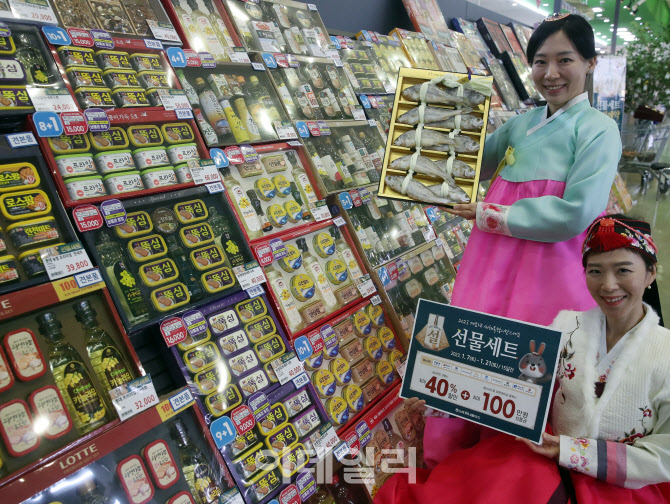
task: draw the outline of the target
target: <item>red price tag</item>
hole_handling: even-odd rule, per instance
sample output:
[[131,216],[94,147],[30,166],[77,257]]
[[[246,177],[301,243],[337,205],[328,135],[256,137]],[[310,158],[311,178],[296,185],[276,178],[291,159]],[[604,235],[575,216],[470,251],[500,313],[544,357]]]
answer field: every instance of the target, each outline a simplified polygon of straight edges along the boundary
[[267,266],[273,262],[274,258],[271,247],[267,244],[264,245],[256,246],[255,250],[256,256],[260,265],[263,266]]
[[397,264],[393,261],[387,265],[387,268],[390,278],[392,282],[397,280],[398,278],[398,271]]
[[321,132],[317,123],[312,121],[309,121],[306,123],[310,133],[313,136],[321,136]]
[[352,190],[349,192],[352,200],[355,207],[360,207],[362,204],[362,200],[358,191],[356,190]]
[[251,410],[248,406],[242,405],[235,409],[231,413],[231,418],[237,430],[239,435],[242,435],[249,431],[254,427],[255,423],[255,419]]
[[284,54],[278,53],[274,53],[273,55],[276,61],[278,66],[282,68],[288,68],[289,64],[287,58]]
[[171,317],[161,322],[160,327],[161,334],[162,334],[167,346],[170,347],[180,343],[186,340],[188,333],[187,329],[181,318],[177,317]]
[[282,491],[279,496],[279,504],[301,504],[301,499],[299,491],[296,485],[291,484]]
[[224,151],[230,162],[234,164],[240,164],[245,162],[244,157],[240,148],[236,146],[231,146],[233,147],[228,147],[224,149]]
[[360,442],[358,436],[355,432],[351,432],[342,439],[345,441],[349,447],[350,454],[352,457],[356,457],[360,450]]
[[316,355],[322,351],[324,347],[324,343],[323,338],[319,330],[315,330],[308,334],[308,338],[313,348],[313,354],[311,355]]
[[83,113],[81,112],[63,112],[60,116],[63,126],[65,135],[74,135],[85,134],[88,130],[88,124]]
[[104,222],[98,208],[92,205],[80,205],[73,210],[73,216],[76,226],[80,232],[85,232],[101,228]]
[[186,57],[186,65],[189,67],[201,67],[201,61],[200,57],[196,51],[189,49],[182,49]]
[[94,40],[90,33],[87,30],[78,28],[68,28],[67,31],[72,41],[73,45],[87,47],[94,47]]

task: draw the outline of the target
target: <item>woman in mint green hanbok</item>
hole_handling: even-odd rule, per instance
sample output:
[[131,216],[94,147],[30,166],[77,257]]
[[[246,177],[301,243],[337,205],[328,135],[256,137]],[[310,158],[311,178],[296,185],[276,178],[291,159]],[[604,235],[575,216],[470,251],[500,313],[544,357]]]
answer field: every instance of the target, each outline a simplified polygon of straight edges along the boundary
[[539,26],[528,44],[528,56],[535,85],[548,104],[512,118],[486,139],[482,169],[500,167],[484,202],[454,206],[453,213],[477,220],[459,270],[452,301],[453,305],[543,325],[550,324],[558,312],[566,309],[584,311],[593,307],[594,303],[584,285],[580,248],[587,226],[605,210],[621,153],[620,133],[614,121],[591,106],[584,88],[587,75],[594,71],[596,54],[593,31],[587,21],[576,15],[551,17]]
[[[486,138],[482,169],[499,167],[484,202],[454,206],[453,213],[477,220],[458,272],[452,305],[548,326],[561,310],[586,311],[596,306],[587,289],[581,264],[581,246],[588,225],[605,210],[622,150],[619,130],[614,121],[591,106],[584,90],[586,77],[594,71],[596,54],[593,30],[585,19],[574,15],[557,15],[544,21],[530,38],[527,54],[536,88],[547,99],[547,105],[514,117]],[[425,458],[429,465],[437,463],[453,451],[470,446],[486,433],[477,426],[460,419],[427,418],[424,438]]]

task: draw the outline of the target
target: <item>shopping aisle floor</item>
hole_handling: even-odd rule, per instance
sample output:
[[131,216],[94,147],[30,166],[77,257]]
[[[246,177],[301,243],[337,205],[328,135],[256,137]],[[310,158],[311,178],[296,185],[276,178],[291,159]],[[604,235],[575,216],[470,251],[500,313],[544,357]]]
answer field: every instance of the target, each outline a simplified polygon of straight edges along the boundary
[[659,194],[657,199],[657,181],[653,180],[643,193],[640,183],[642,176],[632,173],[621,173],[635,204],[628,215],[644,219],[651,223],[654,240],[659,250],[658,258],[657,279],[662,310],[666,321],[670,318],[670,225],[670,192],[663,194]]

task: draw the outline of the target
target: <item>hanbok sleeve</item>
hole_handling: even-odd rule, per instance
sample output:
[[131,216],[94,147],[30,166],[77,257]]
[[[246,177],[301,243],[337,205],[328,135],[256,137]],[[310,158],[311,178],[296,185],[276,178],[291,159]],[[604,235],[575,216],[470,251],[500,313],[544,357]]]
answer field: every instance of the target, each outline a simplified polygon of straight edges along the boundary
[[633,444],[595,439],[574,438],[561,435],[559,465],[595,477],[617,486],[633,489],[640,488],[647,485],[670,482],[670,399],[666,399],[658,410],[658,417],[651,434],[644,436],[640,433],[633,434],[626,439]]
[[621,153],[620,133],[614,123],[607,125],[596,133],[582,140],[578,139],[573,162],[567,177],[563,197],[549,196],[521,199],[509,206],[487,203],[478,203],[476,211],[477,226],[484,231],[511,236],[522,239],[544,242],[557,242],[569,240],[583,232],[588,226],[606,207],[612,183],[613,183]]

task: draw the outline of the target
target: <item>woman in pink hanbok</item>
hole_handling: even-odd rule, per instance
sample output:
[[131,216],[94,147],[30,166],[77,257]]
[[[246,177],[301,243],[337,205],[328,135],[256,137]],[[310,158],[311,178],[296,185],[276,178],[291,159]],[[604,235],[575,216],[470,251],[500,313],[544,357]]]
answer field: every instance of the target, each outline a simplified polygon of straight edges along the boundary
[[[498,169],[484,202],[456,205],[451,212],[476,222],[459,269],[451,305],[547,326],[561,310],[585,311],[596,306],[585,286],[580,249],[587,226],[605,210],[622,150],[620,135],[616,122],[591,106],[584,88],[587,76],[593,73],[596,63],[595,39],[592,28],[584,18],[574,15],[556,15],[545,20],[535,31],[529,41],[527,53],[535,86],[548,104],[514,117],[486,138],[482,170]],[[470,446],[486,435],[486,430],[460,419],[438,419],[429,417],[426,421],[424,444],[427,463],[433,465],[455,450]]]

